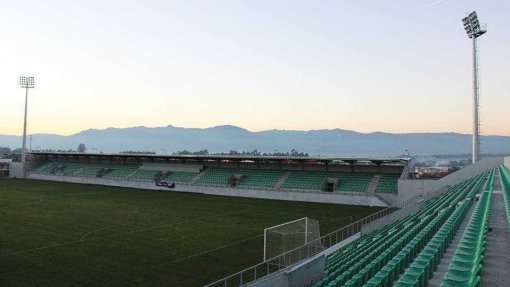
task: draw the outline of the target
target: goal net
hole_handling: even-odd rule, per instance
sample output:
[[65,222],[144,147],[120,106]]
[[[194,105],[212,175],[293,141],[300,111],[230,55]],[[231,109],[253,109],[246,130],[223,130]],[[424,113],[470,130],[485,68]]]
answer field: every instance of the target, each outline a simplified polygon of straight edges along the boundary
[[[271,259],[289,251],[293,250],[314,240],[320,238],[320,230],[318,221],[306,217],[264,229],[264,261]],[[322,245],[319,240],[313,247],[313,250],[322,249]],[[281,262],[281,264],[285,264],[285,262]]]

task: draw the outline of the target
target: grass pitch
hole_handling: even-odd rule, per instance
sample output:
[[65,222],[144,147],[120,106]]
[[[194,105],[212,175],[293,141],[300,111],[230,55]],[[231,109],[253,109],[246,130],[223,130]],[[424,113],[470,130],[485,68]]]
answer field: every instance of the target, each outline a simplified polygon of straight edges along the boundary
[[200,286],[260,262],[263,254],[263,239],[261,235],[264,228],[306,216],[320,221],[322,235],[378,210],[373,208],[339,205],[238,198],[163,191],[153,191],[101,186],[14,179],[1,179],[0,184],[0,286]]

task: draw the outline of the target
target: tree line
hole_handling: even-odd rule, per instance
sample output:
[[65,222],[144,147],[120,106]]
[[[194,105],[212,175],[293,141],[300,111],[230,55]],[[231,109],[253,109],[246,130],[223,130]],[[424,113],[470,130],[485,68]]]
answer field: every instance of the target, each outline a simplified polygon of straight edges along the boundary
[[[281,156],[304,157],[309,157],[309,153],[300,152],[294,149],[289,152],[281,152],[277,150],[273,152],[261,152],[256,149],[249,151],[244,151],[230,150],[227,152],[220,152],[212,153],[207,150],[209,149],[201,149],[203,150],[193,151],[183,150],[171,153],[174,155],[214,155],[237,156]],[[76,149],[42,149],[36,151],[43,152],[78,152],[83,153],[87,151],[87,148],[85,144],[81,143]],[[3,156],[21,154],[21,148],[16,149],[12,150],[8,147],[0,147],[0,155],[5,155]],[[119,154],[130,154],[147,155],[151,155],[156,154],[156,152],[150,151],[140,151],[128,150],[119,152]]]
[[281,156],[304,157],[309,157],[309,153],[300,152],[294,149],[289,152],[281,152],[276,150],[273,152],[261,152],[256,149],[249,151],[243,151],[231,150],[228,152],[211,153],[206,149],[194,151],[183,150],[171,153],[174,155],[217,155],[240,156]]

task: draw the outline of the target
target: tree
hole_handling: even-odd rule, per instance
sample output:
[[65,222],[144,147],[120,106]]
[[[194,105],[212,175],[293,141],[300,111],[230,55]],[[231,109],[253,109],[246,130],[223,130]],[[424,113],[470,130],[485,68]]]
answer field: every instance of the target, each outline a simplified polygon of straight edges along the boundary
[[78,152],[83,153],[86,151],[86,147],[85,144],[81,143],[80,143],[78,147]]
[[0,154],[6,154],[6,155],[11,153],[11,149],[8,147],[0,147]]

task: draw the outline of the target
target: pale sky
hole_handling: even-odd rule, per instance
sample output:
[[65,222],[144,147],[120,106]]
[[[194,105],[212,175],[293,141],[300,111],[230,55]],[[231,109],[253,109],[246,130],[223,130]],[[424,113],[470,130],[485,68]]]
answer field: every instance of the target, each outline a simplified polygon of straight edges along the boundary
[[295,129],[299,130],[340,128],[366,132],[471,132],[472,70],[471,44],[460,21],[467,13],[476,10],[482,23],[488,23],[488,32],[479,39],[480,54],[482,134],[510,135],[510,82],[508,70],[510,66],[510,1],[367,0],[305,1],[290,0],[204,1],[0,1],[0,98],[1,108],[0,134],[22,134],[24,92],[18,85],[18,75],[35,76],[36,86],[29,94],[29,133],[72,134],[88,128],[159,126],[207,127],[225,124],[237,125],[255,131],[270,129]]

